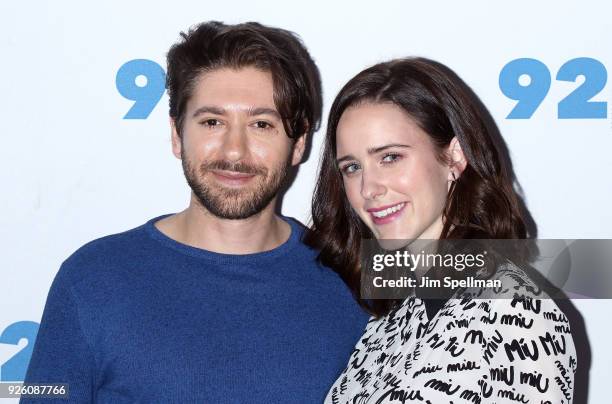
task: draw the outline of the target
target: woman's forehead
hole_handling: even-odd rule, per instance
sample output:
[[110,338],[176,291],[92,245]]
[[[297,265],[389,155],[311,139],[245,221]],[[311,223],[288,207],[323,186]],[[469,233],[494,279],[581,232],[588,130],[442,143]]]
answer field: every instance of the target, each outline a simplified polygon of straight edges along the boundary
[[391,103],[366,103],[349,107],[345,110],[340,119],[336,131],[336,145],[339,153],[343,150],[365,151],[392,143],[399,143],[414,147],[430,142],[429,137],[411,117],[400,107]]

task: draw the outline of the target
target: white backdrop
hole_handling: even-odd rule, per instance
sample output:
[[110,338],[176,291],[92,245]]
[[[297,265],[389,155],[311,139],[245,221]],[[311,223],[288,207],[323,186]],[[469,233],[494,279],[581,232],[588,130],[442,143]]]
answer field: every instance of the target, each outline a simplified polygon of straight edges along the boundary
[[[558,2],[504,1],[414,1],[344,2],[322,1],[295,2],[212,1],[0,2],[0,100],[1,128],[0,169],[1,192],[0,241],[3,261],[0,277],[0,380],[9,381],[19,363],[28,359],[28,332],[39,322],[48,289],[61,261],[90,239],[136,227],[154,216],[181,210],[187,205],[189,192],[178,160],[171,155],[166,94],[145,119],[122,119],[134,102],[122,97],[115,84],[119,68],[132,59],[149,59],[165,67],[165,54],[183,30],[200,21],[217,20],[229,23],[256,21],[298,32],[319,66],[324,84],[325,114],[339,88],[358,71],[374,63],[396,57],[418,55],[439,60],[454,69],[481,98],[497,122],[511,152],[517,177],[524,189],[528,206],[538,225],[540,238],[612,238],[612,156],[612,86],[602,79],[601,66],[612,72],[612,5],[606,1]],[[608,300],[574,302],[585,319],[592,352],[589,403],[609,402],[608,385],[612,377],[609,315],[612,303]],[[529,119],[506,119],[517,102],[503,94],[529,84],[526,76],[503,91],[498,82],[504,65],[518,58],[534,58],[551,73],[550,89]],[[315,136],[311,158],[303,164],[295,183],[284,198],[283,213],[307,223],[323,128]],[[583,117],[571,119],[558,118],[559,103],[583,83],[593,86],[591,102],[607,103],[600,112],[579,112]],[[600,69],[590,68],[582,62],[571,62],[586,73],[574,82],[555,79],[562,66],[577,58],[592,58]],[[546,82],[546,74],[532,74],[532,84]]]

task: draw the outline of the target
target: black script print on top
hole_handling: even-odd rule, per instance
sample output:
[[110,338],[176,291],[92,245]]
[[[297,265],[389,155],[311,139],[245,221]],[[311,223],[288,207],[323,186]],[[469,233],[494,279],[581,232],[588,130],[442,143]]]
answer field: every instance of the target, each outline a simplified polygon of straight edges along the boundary
[[462,298],[452,298],[429,320],[424,300],[411,296],[386,316],[370,320],[363,336],[357,344],[344,370],[327,395],[326,403],[436,403],[511,403],[515,404],[572,403],[574,376],[577,364],[575,348],[567,319],[555,303],[540,291],[535,299],[532,292],[537,289],[519,268],[509,265],[498,271],[496,278],[501,279],[503,288],[485,293],[464,293]]

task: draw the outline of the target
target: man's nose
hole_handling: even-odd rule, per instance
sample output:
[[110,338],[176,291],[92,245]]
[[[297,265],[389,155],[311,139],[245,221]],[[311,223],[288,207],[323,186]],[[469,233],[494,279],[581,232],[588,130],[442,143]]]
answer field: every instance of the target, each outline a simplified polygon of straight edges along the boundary
[[238,125],[232,125],[225,134],[223,142],[221,146],[224,159],[231,161],[242,161],[248,153],[248,141],[246,129]]

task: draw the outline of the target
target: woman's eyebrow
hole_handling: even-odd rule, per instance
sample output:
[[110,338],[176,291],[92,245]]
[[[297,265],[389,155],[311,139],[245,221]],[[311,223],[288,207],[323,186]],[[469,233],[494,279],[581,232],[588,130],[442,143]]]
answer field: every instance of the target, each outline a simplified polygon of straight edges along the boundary
[[[367,149],[368,154],[375,154],[379,152],[383,151],[389,148],[397,147],[404,148],[410,148],[411,146],[403,144],[395,143],[369,148]],[[355,159],[355,157],[351,155],[346,155],[337,159],[336,158],[336,163],[341,163],[342,161],[351,160]]]
[[409,148],[410,146],[408,145],[396,143],[392,143],[386,145],[369,148],[367,149],[368,154],[375,154],[386,149],[394,147]]
[[336,159],[336,163],[338,164],[344,161],[349,160],[354,160],[355,158],[354,156],[350,155],[346,155],[340,158]]

